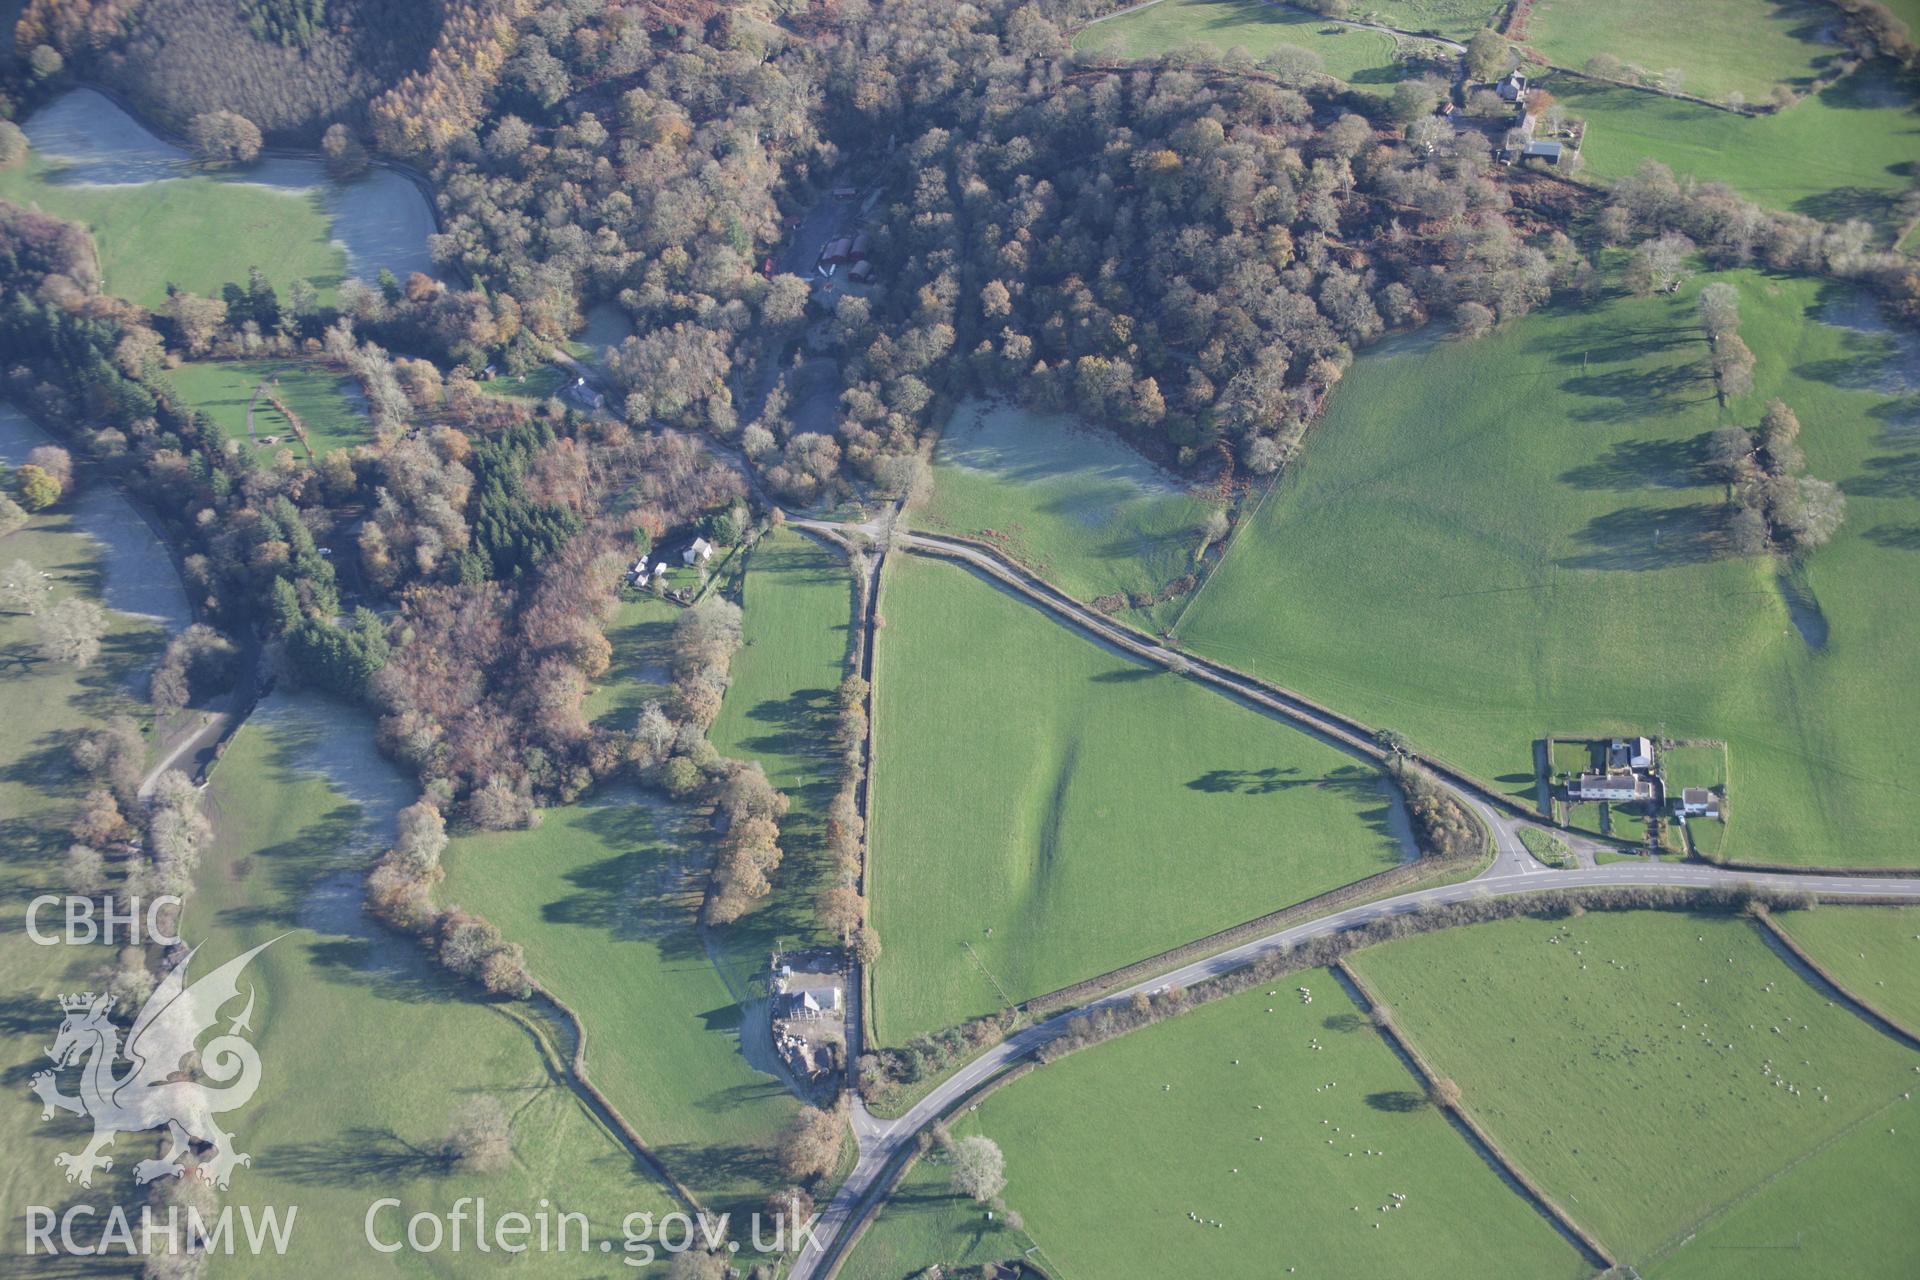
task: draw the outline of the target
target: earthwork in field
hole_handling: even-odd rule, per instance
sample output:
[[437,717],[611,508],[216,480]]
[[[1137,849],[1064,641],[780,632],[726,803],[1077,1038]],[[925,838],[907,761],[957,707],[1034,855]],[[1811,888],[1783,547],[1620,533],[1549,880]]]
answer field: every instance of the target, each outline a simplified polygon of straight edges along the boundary
[[[1907,578],[1920,505],[1908,419],[1916,373],[1907,347],[1872,321],[1873,304],[1837,286],[1746,271],[1696,279],[1675,296],[1640,299],[1609,291],[1588,304],[1560,303],[1473,344],[1422,333],[1363,354],[1332,400],[1303,461],[1256,514],[1178,624],[1182,643],[1408,736],[1429,751],[1534,802],[1532,742],[1553,729],[1724,740],[1739,775],[1726,856],[1757,862],[1902,866],[1916,861],[1908,834],[1919,819],[1909,693],[1920,686],[1919,611],[1884,583]],[[1796,584],[1821,613],[1823,646],[1814,648],[1782,597],[1780,560],[1726,554],[1726,490],[1703,465],[1707,436],[1729,422],[1753,425],[1773,396],[1798,411],[1809,474],[1837,483],[1849,503],[1840,534],[1793,569]],[[1717,404],[1694,308],[1699,288],[1716,278],[1739,288],[1743,335],[1758,356],[1756,392]]]
[[304,461],[307,456],[288,421],[271,402],[276,398],[299,418],[314,456],[365,442],[372,431],[361,394],[350,380],[329,369],[288,361],[250,360],[194,362],[175,370],[170,377],[186,405],[208,416],[229,438],[261,448],[269,436]]
[[1375,767],[1172,674],[1111,654],[957,566],[895,555],[886,571],[875,681],[877,709],[870,893],[886,951],[875,969],[874,1039],[888,1045],[1065,986],[1389,868],[1408,855],[1397,803]]
[[1861,218],[1887,229],[1896,219],[1895,202],[1911,181],[1915,154],[1920,151],[1920,116],[1912,88],[1879,66],[1872,63],[1776,113],[1754,117],[1644,91],[1558,72],[1540,81],[1572,118],[1587,121],[1581,149],[1584,176],[1605,182],[1626,176],[1650,159],[1703,181],[1722,182],[1762,205],[1834,221]]
[[1258,59],[1283,46],[1305,49],[1319,60],[1327,75],[1363,90],[1385,92],[1404,76],[1395,59],[1397,40],[1391,33],[1360,28],[1261,0],[1164,0],[1085,27],[1074,43],[1081,51],[1110,50],[1125,58],[1153,58],[1193,45],[1218,56],[1242,48]]
[[935,453],[933,497],[927,508],[908,517],[917,526],[987,541],[1084,602],[1127,597],[1126,617],[1137,625],[1151,626],[1175,616],[1182,602],[1173,592],[1190,588],[1210,506],[1111,433],[1063,414],[1043,414],[999,401],[967,401],[958,406]]
[[1530,7],[1525,42],[1559,66],[1578,68],[1600,54],[1660,75],[1665,87],[1715,101],[1736,94],[1748,102],[1763,102],[1776,85],[1805,86],[1846,51],[1838,42],[1822,39],[1822,33],[1838,20],[1834,7],[1809,0],[1615,0],[1603,4],[1582,0],[1539,0]]

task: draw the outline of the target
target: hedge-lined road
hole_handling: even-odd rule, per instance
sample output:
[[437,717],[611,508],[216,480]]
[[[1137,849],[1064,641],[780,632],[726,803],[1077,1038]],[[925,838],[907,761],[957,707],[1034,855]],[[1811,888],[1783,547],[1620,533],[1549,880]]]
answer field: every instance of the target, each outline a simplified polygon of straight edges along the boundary
[[1344,910],[1282,930],[1177,969],[1077,1009],[1066,1011],[1025,1029],[967,1064],[896,1121],[873,1118],[857,1095],[850,1098],[860,1159],[821,1217],[810,1245],[796,1261],[791,1280],[813,1280],[824,1275],[839,1235],[879,1205],[868,1202],[889,1165],[919,1131],[940,1118],[978,1086],[1064,1032],[1070,1019],[1092,1010],[1125,1005],[1135,993],[1150,993],[1170,986],[1189,987],[1305,941],[1432,905],[1566,888],[1659,886],[1707,888],[1743,885],[1835,896],[1894,897],[1920,901],[1920,880],[1870,880],[1853,877],[1734,872],[1697,864],[1619,863],[1590,869],[1554,871],[1533,862],[1531,869],[1513,872],[1504,853],[1487,873],[1469,881],[1417,891]]
[[[1305,941],[1427,906],[1552,889],[1599,887],[1669,887],[1691,889],[1746,886],[1836,897],[1900,898],[1920,902],[1920,879],[1887,879],[1811,874],[1738,872],[1697,863],[1626,862],[1567,870],[1550,869],[1529,855],[1518,835],[1523,826],[1537,825],[1507,808],[1511,803],[1449,773],[1440,780],[1489,827],[1496,855],[1487,870],[1470,881],[1424,889],[1346,909],[1265,935],[1023,1029],[962,1067],[897,1120],[874,1118],[857,1094],[849,1096],[859,1154],[857,1163],[820,1218],[807,1247],[797,1256],[790,1280],[819,1280],[839,1260],[839,1243],[883,1201],[889,1168],[920,1131],[939,1119],[975,1089],[1064,1032],[1070,1019],[1090,1011],[1124,1005],[1135,995],[1174,986],[1189,987]],[[1157,665],[1184,671],[1227,696],[1253,704],[1341,748],[1377,761],[1383,753],[1353,722],[1224,667],[1158,646],[1054,589],[1004,557],[973,544],[895,530],[893,544],[961,561],[1010,588],[1063,623]],[[794,518],[793,526],[825,534],[881,536],[879,526]],[[1597,850],[1576,839],[1579,854]]]

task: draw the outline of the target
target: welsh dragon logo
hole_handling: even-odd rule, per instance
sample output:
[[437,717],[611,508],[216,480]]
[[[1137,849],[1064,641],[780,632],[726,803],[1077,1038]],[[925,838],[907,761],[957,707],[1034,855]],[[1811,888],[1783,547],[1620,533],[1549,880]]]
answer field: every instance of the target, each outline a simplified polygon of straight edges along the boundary
[[[186,1172],[181,1159],[192,1140],[216,1148],[197,1171],[225,1190],[236,1167],[252,1162],[213,1118],[243,1106],[257,1090],[261,1072],[257,1051],[247,1039],[255,994],[248,988],[245,1006],[226,1029],[199,1049],[199,1071],[189,1072],[186,1061],[219,1018],[221,1008],[239,996],[238,979],[245,967],[275,939],[245,952],[189,986],[185,975],[197,946],[165,976],[139,1012],[123,1048],[110,1017],[113,997],[91,993],[59,997],[65,1017],[49,1056],[57,1067],[34,1075],[30,1087],[43,1103],[42,1120],[51,1119],[57,1109],[94,1120],[94,1137],[80,1154],[60,1153],[55,1158],[69,1181],[90,1188],[95,1171],[111,1169],[113,1160],[103,1152],[118,1135],[167,1127],[172,1145],[162,1158],[139,1161],[134,1170],[139,1184]],[[78,1097],[59,1092],[57,1070],[81,1066]],[[130,1069],[116,1077],[115,1065],[124,1056]]]

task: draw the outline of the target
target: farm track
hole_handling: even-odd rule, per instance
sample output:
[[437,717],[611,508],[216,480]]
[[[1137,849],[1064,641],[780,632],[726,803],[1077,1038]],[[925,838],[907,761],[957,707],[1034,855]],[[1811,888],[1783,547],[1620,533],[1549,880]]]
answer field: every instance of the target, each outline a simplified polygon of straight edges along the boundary
[[[1309,940],[1435,905],[1549,890],[1662,886],[1685,889],[1739,888],[1814,893],[1824,898],[1920,901],[1920,878],[1881,878],[1794,872],[1744,873],[1707,865],[1626,862],[1556,871],[1535,860],[1520,841],[1520,830],[1540,825],[1514,801],[1444,764],[1416,756],[1487,826],[1496,854],[1488,870],[1472,880],[1423,889],[1341,910],[1243,943],[1028,1026],[962,1067],[899,1118],[886,1122],[872,1115],[856,1093],[849,1099],[860,1158],[825,1210],[789,1274],[792,1280],[816,1280],[833,1275],[850,1246],[890,1193],[917,1147],[916,1136],[1001,1074],[1065,1032],[1071,1019],[1091,1011],[1125,1006],[1134,995],[1203,982]],[[983,544],[896,529],[891,546],[954,561],[1007,590],[1088,638],[1180,674],[1376,764],[1388,757],[1367,727],[1301,696],[1218,663],[1175,652],[1099,614]],[[801,530],[836,538],[879,535],[880,527],[793,517],[788,523]]]

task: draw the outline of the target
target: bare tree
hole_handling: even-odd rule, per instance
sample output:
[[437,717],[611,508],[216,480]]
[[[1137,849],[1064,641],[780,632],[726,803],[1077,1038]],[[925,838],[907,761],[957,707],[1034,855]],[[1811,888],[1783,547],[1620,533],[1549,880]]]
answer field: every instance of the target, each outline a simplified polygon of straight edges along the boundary
[[1698,303],[1702,327],[1709,341],[1714,341],[1723,335],[1735,332],[1739,325],[1739,293],[1735,286],[1721,281],[1707,285],[1701,292]]
[[454,1113],[443,1148],[448,1159],[461,1171],[482,1174],[498,1173],[507,1168],[512,1159],[511,1120],[498,1098],[483,1094],[466,1101]]
[[262,137],[259,128],[245,117],[228,110],[214,110],[194,116],[188,127],[189,139],[198,158],[204,163],[212,165],[249,164],[258,157],[262,144]]
[[98,657],[107,625],[106,612],[95,602],[75,597],[63,600],[48,610],[38,620],[40,648],[47,658],[84,669]]
[[37,613],[44,597],[50,589],[32,564],[24,559],[16,559],[0,575],[0,604],[30,616]]
[[948,1147],[954,1189],[982,1203],[998,1195],[1005,1186],[1004,1157],[996,1142],[982,1135],[972,1135],[952,1142]]
[[844,1102],[830,1108],[807,1108],[781,1137],[777,1150],[777,1157],[783,1176],[797,1183],[805,1183],[829,1176],[837,1165],[843,1140],[848,1130],[848,1116]]

